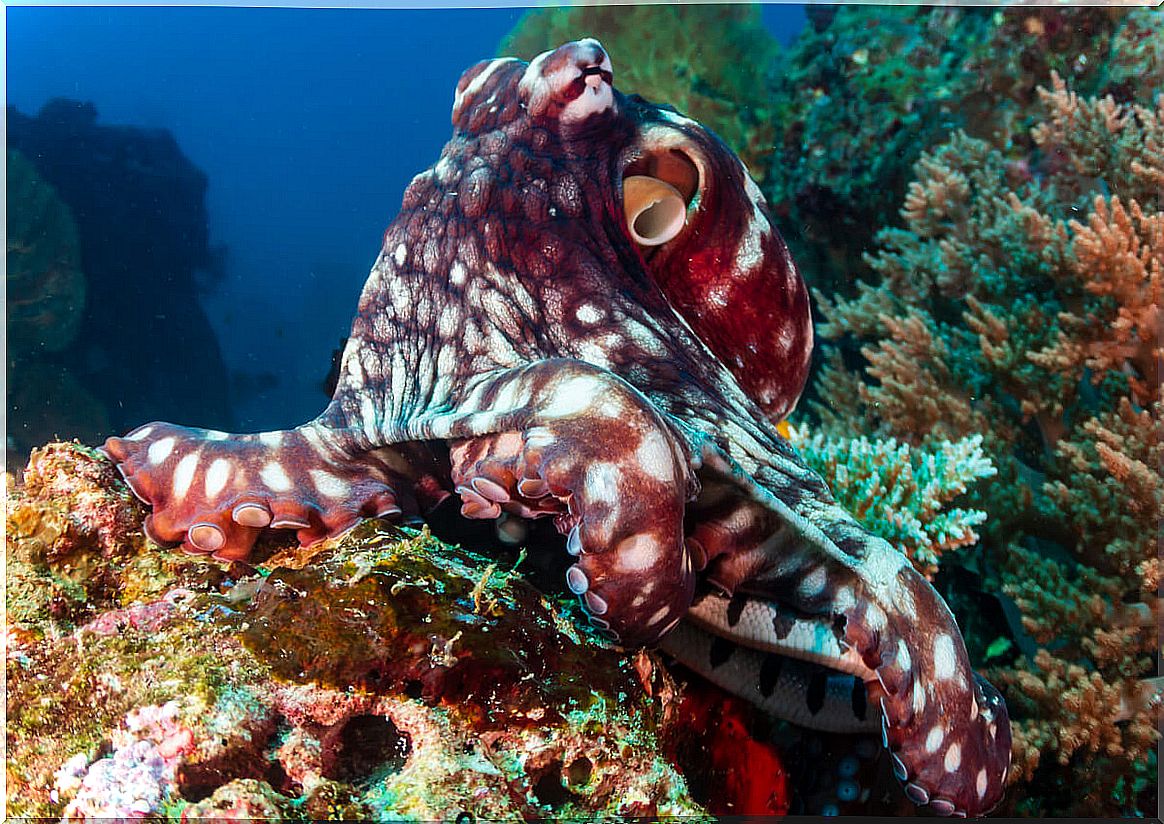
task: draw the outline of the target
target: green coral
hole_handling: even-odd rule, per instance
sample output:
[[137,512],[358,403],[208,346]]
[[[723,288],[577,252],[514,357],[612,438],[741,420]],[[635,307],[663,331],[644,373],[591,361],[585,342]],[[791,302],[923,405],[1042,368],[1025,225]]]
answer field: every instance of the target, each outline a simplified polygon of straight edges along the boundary
[[791,426],[790,439],[812,469],[823,477],[841,505],[856,516],[865,528],[903,551],[923,574],[933,576],[944,553],[978,542],[975,527],[985,522],[987,515],[982,510],[948,506],[978,480],[996,475],[996,469],[981,449],[982,437],[976,434],[954,442],[941,439],[916,448],[892,439],[852,438]]
[[653,102],[670,105],[711,129],[738,153],[756,179],[763,179],[770,167],[774,131],[773,116],[766,91],[767,75],[779,46],[762,25],[757,6],[721,4],[703,5],[584,5],[528,11],[500,45],[498,53],[528,59],[571,40],[587,36],[597,37],[612,55],[616,87],[625,93],[639,94]]

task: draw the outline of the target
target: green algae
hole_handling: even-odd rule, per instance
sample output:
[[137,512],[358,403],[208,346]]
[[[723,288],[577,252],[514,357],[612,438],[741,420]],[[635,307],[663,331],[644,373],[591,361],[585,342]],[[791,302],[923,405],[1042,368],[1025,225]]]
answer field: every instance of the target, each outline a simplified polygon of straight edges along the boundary
[[54,773],[69,756],[81,752],[97,755],[111,731],[135,707],[192,698],[213,704],[217,692],[224,684],[244,680],[249,669],[255,682],[263,676],[241,656],[231,653],[230,643],[215,645],[215,628],[187,619],[157,630],[142,631],[126,626],[114,635],[97,635],[84,631],[59,639],[56,643],[33,646],[27,649],[23,662],[8,669],[7,700],[7,735],[9,810],[13,815],[59,816],[63,807],[50,801]]
[[313,682],[336,688],[354,687],[378,692],[396,688],[431,702],[440,700],[467,713],[480,713],[480,724],[543,723],[562,719],[564,713],[589,707],[597,694],[640,695],[632,674],[619,655],[589,638],[562,636],[563,606],[555,606],[520,577],[500,571],[483,556],[439,542],[427,532],[392,528],[370,521],[342,540],[343,552],[314,558],[309,567],[272,569],[246,605],[229,615],[244,645],[280,678],[299,683]]
[[[540,817],[550,814],[699,813],[681,776],[657,750],[666,701],[646,696],[630,660],[582,626],[576,605],[544,598],[513,569],[422,532],[372,522],[310,550],[283,550],[255,569],[238,563],[229,567],[155,548],[140,534],[141,511],[100,455],[73,444],[46,447],[9,501],[10,617],[7,752],[9,810],[14,815],[59,818],[76,796],[79,777],[60,785],[58,771],[78,755],[82,774],[123,746],[130,713],[177,702],[177,733],[194,741],[180,753],[175,780],[150,816],[276,814],[286,820],[452,818],[463,812],[486,818]],[[69,609],[52,608],[57,590],[67,592]]]

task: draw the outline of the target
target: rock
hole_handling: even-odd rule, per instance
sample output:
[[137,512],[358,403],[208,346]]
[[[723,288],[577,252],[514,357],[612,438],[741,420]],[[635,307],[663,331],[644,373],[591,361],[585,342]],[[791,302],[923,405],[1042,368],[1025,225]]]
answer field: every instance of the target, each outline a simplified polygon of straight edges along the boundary
[[[22,487],[10,493],[8,551],[24,581],[8,619],[8,796],[10,814],[82,820],[101,817],[346,818],[453,820],[466,813],[478,818],[704,815],[663,743],[676,723],[676,691],[652,654],[631,655],[612,648],[579,622],[573,601],[545,598],[517,573],[463,548],[443,544],[427,532],[371,522],[308,551],[271,542],[260,568],[228,568],[153,546],[138,531],[142,513],[101,455],[78,445],[53,444],[35,453]],[[71,598],[69,610],[50,609],[55,586]]]
[[[232,422],[227,398],[228,378],[215,335],[198,301],[199,279],[221,267],[221,253],[209,244],[205,200],[207,177],[185,157],[169,131],[98,124],[96,109],[89,103],[58,99],[48,102],[34,118],[8,107],[8,146],[23,153],[71,213],[79,245],[79,257],[87,286],[82,314],[69,344],[53,354],[52,363],[65,369],[106,408],[113,431],[123,431],[149,419],[193,419],[227,429]],[[26,205],[12,199],[32,197],[23,190],[9,196],[9,209]],[[88,436],[60,425],[53,437]],[[28,411],[28,416],[51,413],[51,406]]]

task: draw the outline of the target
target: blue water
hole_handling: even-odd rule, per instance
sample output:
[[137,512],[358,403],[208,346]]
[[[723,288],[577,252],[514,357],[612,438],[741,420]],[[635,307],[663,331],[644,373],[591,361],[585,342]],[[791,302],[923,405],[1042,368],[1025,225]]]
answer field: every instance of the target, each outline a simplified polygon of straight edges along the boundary
[[[225,276],[201,298],[237,386],[231,398],[236,427],[244,431],[285,427],[313,417],[327,401],[322,388],[332,351],[347,332],[360,288],[377,253],[383,230],[396,212],[403,189],[414,174],[434,162],[450,131],[449,112],[455,82],[466,67],[495,53],[500,40],[519,18],[522,10],[368,10],[184,8],[11,8],[7,10],[8,104],[31,116],[52,97],[65,96],[94,103],[103,123],[165,128],[173,133],[183,153],[209,176],[207,198],[211,243],[228,247]],[[781,41],[788,42],[804,23],[803,6],[766,6],[764,21]]]

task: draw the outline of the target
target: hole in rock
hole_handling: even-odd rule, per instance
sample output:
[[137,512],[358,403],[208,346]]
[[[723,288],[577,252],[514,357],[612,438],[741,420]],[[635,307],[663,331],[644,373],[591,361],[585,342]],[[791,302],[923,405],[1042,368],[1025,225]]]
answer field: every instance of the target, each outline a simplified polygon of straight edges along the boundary
[[566,771],[566,775],[567,781],[570,786],[579,787],[588,784],[591,778],[593,770],[593,763],[587,758],[583,757],[577,759],[570,764]]
[[299,787],[287,774],[282,764],[278,760],[273,760],[270,764],[263,778],[273,789],[285,795],[294,796],[299,796]]
[[565,803],[577,797],[575,793],[571,792],[562,782],[562,764],[556,761],[551,763],[537,779],[532,788],[533,795],[540,803],[556,809]]
[[389,774],[401,770],[411,750],[411,742],[407,734],[401,732],[391,720],[383,716],[367,715],[355,717],[348,722],[339,736],[338,746],[333,763],[325,773],[325,777],[335,780],[355,783],[374,775]]

